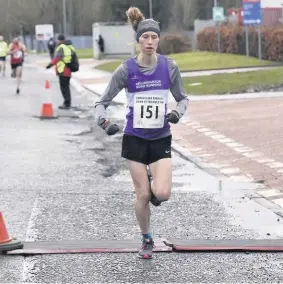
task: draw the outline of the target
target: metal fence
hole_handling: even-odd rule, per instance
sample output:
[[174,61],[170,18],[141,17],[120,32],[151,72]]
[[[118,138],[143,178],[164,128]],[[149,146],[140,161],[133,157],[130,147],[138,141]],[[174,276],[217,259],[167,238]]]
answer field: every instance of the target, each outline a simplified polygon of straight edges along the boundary
[[[67,37],[67,39],[72,41],[73,45],[76,49],[91,48],[93,47],[93,37],[91,36],[71,36]],[[25,36],[25,38],[22,38],[22,40],[25,44],[28,50],[35,50],[38,52],[43,52],[47,51],[47,41],[37,41],[33,38],[30,36]]]

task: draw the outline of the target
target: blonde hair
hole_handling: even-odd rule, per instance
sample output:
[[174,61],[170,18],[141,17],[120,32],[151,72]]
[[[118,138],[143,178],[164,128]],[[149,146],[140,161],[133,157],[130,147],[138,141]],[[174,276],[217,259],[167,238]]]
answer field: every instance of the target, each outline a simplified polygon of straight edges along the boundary
[[143,14],[140,10],[139,8],[135,7],[131,7],[127,10],[126,14],[130,23],[131,23],[133,28],[136,33],[138,28],[139,23],[145,19],[145,18]]

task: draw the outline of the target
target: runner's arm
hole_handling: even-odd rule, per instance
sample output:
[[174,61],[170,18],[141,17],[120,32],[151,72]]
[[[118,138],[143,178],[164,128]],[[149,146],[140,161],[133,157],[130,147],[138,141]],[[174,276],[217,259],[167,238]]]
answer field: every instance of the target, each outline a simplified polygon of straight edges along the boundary
[[178,113],[179,119],[183,116],[187,109],[189,102],[189,100],[183,86],[181,75],[178,67],[176,63],[176,62],[171,59],[169,59],[169,67],[171,82],[171,89],[170,87],[171,92],[177,103],[176,110],[174,110]]
[[26,55],[28,55],[27,49],[25,45],[23,44],[22,43],[23,53]]
[[10,55],[12,54],[12,46],[14,45],[10,44],[9,43],[7,54]]
[[24,52],[26,52],[26,46],[22,43],[20,44],[23,51]]
[[97,122],[98,122],[100,118],[105,118],[106,114],[106,109],[110,104],[111,102],[120,91],[127,86],[127,68],[125,63],[123,63],[114,72],[110,82],[107,87],[100,99],[95,103],[95,114],[96,112],[95,118]]

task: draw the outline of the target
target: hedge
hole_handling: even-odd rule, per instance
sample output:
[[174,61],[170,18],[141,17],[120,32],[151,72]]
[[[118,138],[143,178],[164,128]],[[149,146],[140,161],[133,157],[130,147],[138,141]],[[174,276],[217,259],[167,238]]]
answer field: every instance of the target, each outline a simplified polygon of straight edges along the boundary
[[[220,51],[224,53],[229,53],[245,55],[246,53],[246,40],[245,27],[238,25],[224,24],[219,27],[220,37],[221,37],[220,44]],[[262,58],[267,60],[278,61],[283,61],[283,24],[282,26],[272,27],[262,27],[261,31],[262,33]],[[209,27],[200,31],[197,36],[198,49],[202,51],[218,51],[217,42],[217,27]],[[258,57],[258,27],[249,27],[249,46],[250,56]]]
[[180,53],[185,52],[191,50],[191,42],[189,37],[183,33],[181,32],[177,33],[173,32],[168,32],[161,35],[159,45],[158,52],[162,54],[166,55],[174,53]]

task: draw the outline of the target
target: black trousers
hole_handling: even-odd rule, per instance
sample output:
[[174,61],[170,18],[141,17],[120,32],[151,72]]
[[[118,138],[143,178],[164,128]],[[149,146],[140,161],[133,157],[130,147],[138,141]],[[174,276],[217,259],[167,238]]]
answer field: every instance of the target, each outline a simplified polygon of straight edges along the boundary
[[51,59],[53,59],[55,54],[55,50],[49,50],[49,54]]
[[70,77],[66,77],[59,75],[59,79],[60,87],[64,100],[64,105],[68,107],[72,106],[71,105],[71,100],[70,83]]

